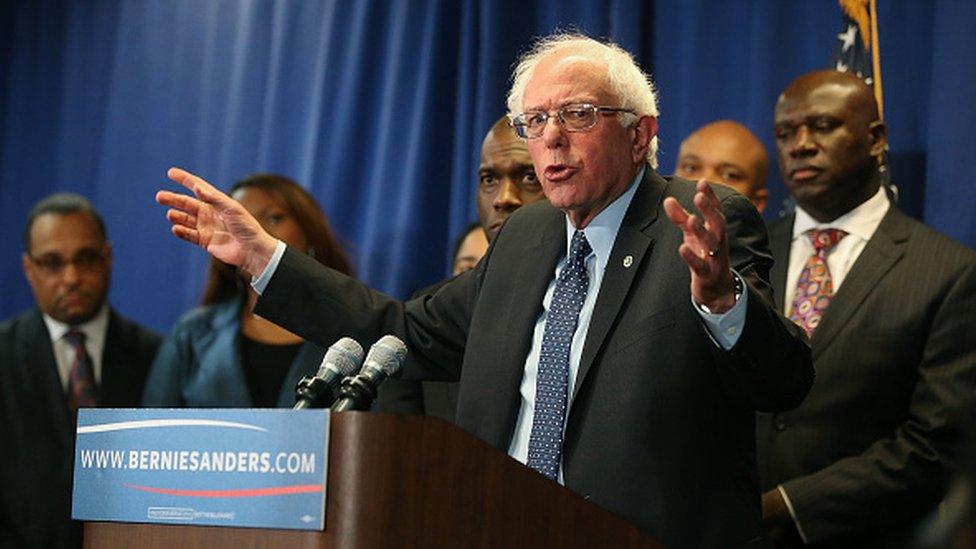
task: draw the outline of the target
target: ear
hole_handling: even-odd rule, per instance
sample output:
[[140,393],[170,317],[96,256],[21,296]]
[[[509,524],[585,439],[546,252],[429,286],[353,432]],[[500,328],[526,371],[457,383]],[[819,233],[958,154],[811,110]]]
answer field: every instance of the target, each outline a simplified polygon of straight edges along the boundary
[[105,258],[106,268],[106,272],[111,272],[112,265],[113,259],[113,252],[111,244],[109,242],[105,242],[103,249],[103,251]]
[[751,199],[755,206],[757,210],[761,213],[763,212],[768,202],[768,190],[764,187],[753,192]]
[[35,272],[35,266],[25,251],[22,255],[22,269],[26,279],[31,286],[35,285],[34,284]]
[[881,157],[887,149],[887,132],[885,123],[880,120],[875,120],[869,124],[869,133],[871,141],[871,145],[870,149],[871,155],[880,161]]
[[643,162],[646,157],[652,138],[656,136],[658,131],[658,124],[656,118],[649,116],[645,116],[638,119],[634,127],[634,139],[632,151],[632,160],[636,163]]

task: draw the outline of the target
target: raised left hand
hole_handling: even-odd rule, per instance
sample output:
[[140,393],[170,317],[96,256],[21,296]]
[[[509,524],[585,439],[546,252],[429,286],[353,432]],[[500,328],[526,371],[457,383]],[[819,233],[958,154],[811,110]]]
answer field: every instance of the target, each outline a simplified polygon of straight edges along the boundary
[[728,240],[725,230],[726,222],[719,200],[708,184],[702,180],[698,182],[694,203],[702,215],[691,214],[684,209],[674,197],[668,197],[664,203],[664,208],[669,220],[683,231],[684,239],[678,250],[679,254],[689,267],[691,275],[691,293],[696,302],[705,306],[713,313],[724,313],[733,307],[735,303],[733,280],[730,265]]

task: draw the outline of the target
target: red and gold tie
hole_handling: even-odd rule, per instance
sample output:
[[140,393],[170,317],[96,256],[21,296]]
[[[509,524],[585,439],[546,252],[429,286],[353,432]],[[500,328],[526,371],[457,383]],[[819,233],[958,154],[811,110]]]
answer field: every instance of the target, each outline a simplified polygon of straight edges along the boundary
[[97,388],[95,383],[92,360],[85,347],[86,336],[83,332],[72,330],[64,336],[74,350],[74,359],[69,373],[68,392],[70,409],[73,413],[83,407],[93,407],[97,405]]
[[806,262],[798,280],[791,306],[789,318],[804,329],[810,337],[819,324],[833,294],[833,283],[826,259],[829,252],[847,233],[838,229],[813,229],[803,233],[809,237],[814,248],[814,252]]

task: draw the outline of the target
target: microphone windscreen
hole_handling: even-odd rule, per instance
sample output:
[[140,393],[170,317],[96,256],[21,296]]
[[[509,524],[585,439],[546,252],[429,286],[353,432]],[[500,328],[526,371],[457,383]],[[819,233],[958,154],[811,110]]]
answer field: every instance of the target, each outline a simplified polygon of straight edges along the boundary
[[363,360],[364,351],[361,345],[356,341],[349,337],[343,337],[331,346],[329,348],[323,358],[317,377],[325,378],[329,369],[341,377],[350,375],[356,372],[359,368]]
[[405,344],[398,338],[392,335],[386,335],[381,338],[372,346],[366,359],[366,367],[374,364],[383,371],[386,376],[390,376],[399,370],[407,354],[407,349]]

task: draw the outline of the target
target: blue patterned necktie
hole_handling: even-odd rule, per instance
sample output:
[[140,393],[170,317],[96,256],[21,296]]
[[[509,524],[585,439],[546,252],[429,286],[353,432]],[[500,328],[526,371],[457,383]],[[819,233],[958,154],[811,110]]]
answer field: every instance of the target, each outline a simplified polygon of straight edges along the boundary
[[529,442],[527,465],[553,480],[557,479],[563,442],[563,428],[567,411],[569,366],[572,340],[578,324],[579,314],[587,294],[588,282],[585,260],[592,250],[583,232],[577,229],[572,239],[569,257],[557,280],[546,320],[538,367],[535,406]]

